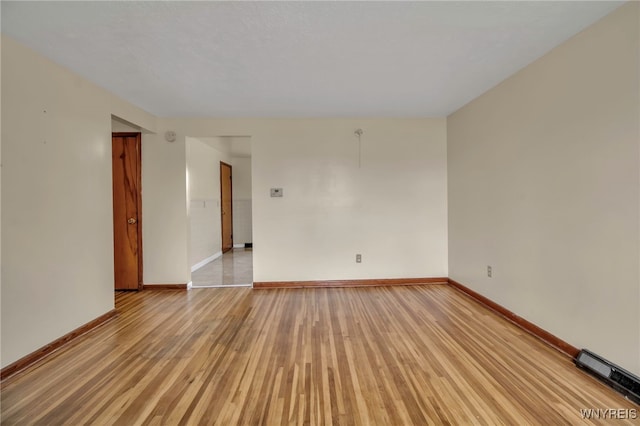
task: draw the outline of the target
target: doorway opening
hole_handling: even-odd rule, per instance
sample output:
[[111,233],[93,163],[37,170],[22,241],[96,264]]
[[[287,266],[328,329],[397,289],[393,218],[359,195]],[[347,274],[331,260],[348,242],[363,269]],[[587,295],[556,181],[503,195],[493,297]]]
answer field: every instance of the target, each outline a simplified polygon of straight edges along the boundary
[[221,161],[220,164],[220,195],[221,217],[221,246],[223,254],[233,249],[233,215],[232,196],[233,188],[232,181],[232,167],[231,165]]
[[186,140],[188,212],[190,232],[189,259],[191,270],[191,284],[192,288],[215,287],[243,287],[252,286],[253,280],[251,158],[251,136],[220,136],[218,137],[188,137]]

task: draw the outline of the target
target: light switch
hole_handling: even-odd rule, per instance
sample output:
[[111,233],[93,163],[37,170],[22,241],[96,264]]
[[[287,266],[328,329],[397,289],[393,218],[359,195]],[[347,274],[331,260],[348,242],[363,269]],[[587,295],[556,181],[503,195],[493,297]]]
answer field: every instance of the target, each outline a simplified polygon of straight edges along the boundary
[[281,188],[272,188],[270,189],[271,197],[283,197],[283,189]]

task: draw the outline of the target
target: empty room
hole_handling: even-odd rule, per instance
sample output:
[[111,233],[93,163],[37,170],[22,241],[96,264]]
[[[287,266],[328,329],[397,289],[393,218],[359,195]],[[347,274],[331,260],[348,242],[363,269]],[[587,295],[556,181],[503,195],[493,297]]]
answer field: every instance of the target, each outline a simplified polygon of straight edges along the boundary
[[640,388],[640,3],[634,1],[462,2],[216,2],[212,1],[44,2],[1,1],[0,269],[0,423],[8,425],[212,425],[639,424]]

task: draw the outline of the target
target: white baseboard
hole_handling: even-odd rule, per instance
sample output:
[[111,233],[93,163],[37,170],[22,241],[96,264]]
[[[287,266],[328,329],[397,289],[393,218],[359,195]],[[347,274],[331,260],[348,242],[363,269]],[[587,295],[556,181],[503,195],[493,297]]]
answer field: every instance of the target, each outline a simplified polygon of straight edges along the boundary
[[197,270],[207,264],[222,256],[222,252],[220,251],[209,257],[197,263],[191,267],[191,272],[193,272]]
[[241,244],[235,244],[234,243],[233,248],[244,248],[245,246],[245,244],[243,243]]
[[189,281],[187,284],[187,288],[188,290],[192,288],[192,281]]

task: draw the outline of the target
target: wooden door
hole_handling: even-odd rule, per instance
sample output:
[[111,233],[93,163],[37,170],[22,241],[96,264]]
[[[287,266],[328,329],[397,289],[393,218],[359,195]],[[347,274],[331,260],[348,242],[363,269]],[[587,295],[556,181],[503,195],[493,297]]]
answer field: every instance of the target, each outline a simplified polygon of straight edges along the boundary
[[115,290],[140,290],[142,283],[142,260],[141,209],[141,133],[112,133],[113,205],[114,235],[114,254]]
[[221,207],[222,253],[226,252],[233,248],[233,228],[232,195],[232,166],[221,161],[220,166],[220,177]]

